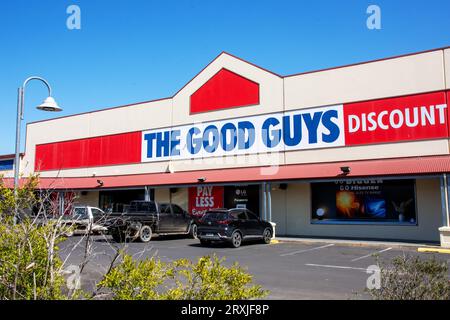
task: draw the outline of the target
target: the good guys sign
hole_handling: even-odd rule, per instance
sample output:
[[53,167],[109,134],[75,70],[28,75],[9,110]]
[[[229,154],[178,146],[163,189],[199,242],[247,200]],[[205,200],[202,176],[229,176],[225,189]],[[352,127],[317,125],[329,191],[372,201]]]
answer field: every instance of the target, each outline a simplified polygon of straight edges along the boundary
[[186,159],[203,157],[222,156],[308,149],[357,145],[364,144],[442,138],[448,137],[448,116],[445,92],[433,93],[364,102],[307,109],[249,117],[209,122],[198,124],[146,131],[142,132],[142,161],[147,162],[171,159]]
[[84,138],[76,140],[53,142],[36,146],[35,169],[40,171],[127,164],[134,163],[223,156],[336,147],[432,139],[444,139],[449,137],[449,123],[448,102],[450,98],[450,91],[437,92],[306,109],[187,125],[153,130],[121,133],[112,135]]
[[143,140],[142,161],[155,161],[169,159],[184,159],[213,156],[218,156],[280,151],[287,149],[305,149],[344,145],[343,126],[343,113],[342,105],[294,112],[272,114],[260,116],[210,122],[161,130],[154,130],[143,132]]

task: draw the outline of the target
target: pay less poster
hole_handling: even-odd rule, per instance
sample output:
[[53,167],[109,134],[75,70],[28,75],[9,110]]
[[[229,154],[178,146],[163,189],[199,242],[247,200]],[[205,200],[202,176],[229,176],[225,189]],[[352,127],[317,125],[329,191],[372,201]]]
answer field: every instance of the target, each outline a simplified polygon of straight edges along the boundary
[[312,202],[312,221],[317,222],[324,220],[333,221],[345,221],[384,222],[416,224],[415,181],[411,179],[407,180],[341,180],[333,182],[311,184]]
[[207,211],[216,208],[223,208],[224,204],[224,187],[220,186],[201,186],[197,187],[193,187],[189,188],[189,213],[195,216],[201,216]]

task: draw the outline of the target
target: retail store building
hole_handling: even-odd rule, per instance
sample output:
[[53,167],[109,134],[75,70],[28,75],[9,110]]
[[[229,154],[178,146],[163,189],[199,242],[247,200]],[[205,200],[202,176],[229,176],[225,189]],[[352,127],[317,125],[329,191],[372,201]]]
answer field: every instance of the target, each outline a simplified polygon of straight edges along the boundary
[[332,237],[424,241],[439,241],[439,228],[449,224],[446,173],[450,172],[450,136],[448,104],[450,97],[450,48],[435,50],[330,69],[287,76],[281,76],[223,52],[172,97],[27,124],[26,147],[21,169],[24,175],[40,171],[42,187],[78,194],[77,202],[120,211],[132,200],[145,199],[173,202],[194,213],[215,207],[246,207],[263,217],[276,223],[277,235],[313,237]]

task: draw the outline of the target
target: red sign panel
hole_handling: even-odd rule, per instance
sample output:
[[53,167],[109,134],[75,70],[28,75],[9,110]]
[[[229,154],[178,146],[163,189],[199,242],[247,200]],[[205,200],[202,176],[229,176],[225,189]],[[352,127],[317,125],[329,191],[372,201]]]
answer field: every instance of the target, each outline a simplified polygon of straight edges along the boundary
[[355,145],[377,143],[414,140],[446,138],[448,136],[447,125],[447,119],[448,113],[445,92],[423,94],[353,103],[344,105],[345,133],[345,139],[346,145]]
[[40,145],[36,145],[35,168],[36,171],[68,169],[99,166],[116,165],[132,163],[139,163],[141,160],[141,140],[142,136],[141,132],[133,132],[120,134],[68,141],[58,142]]
[[210,79],[190,97],[190,109],[191,113],[203,112],[243,106],[255,105],[259,104],[259,84],[243,77],[226,69],[222,69]]
[[193,187],[189,188],[189,213],[197,216],[201,216],[207,211],[216,208],[223,208],[224,198],[224,188],[220,186],[201,186],[197,187]]

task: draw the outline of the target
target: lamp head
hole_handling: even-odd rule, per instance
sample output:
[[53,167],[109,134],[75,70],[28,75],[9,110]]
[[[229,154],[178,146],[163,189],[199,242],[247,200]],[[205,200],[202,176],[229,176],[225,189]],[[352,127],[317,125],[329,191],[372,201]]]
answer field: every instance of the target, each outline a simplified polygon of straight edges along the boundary
[[63,110],[60,108],[56,102],[53,97],[50,96],[46,98],[43,103],[41,103],[38,107],[37,105],[37,109],[44,111],[58,112]]

